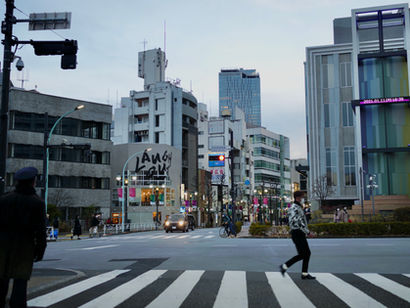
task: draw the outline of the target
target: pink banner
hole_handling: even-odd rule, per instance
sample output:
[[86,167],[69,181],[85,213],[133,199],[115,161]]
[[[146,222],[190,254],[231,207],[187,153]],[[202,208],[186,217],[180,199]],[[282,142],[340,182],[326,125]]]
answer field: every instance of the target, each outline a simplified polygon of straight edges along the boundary
[[122,200],[123,196],[122,188],[118,188],[117,191],[119,200]]
[[130,198],[135,198],[136,196],[136,188],[129,188],[129,194]]
[[263,198],[263,204],[267,205],[268,203],[268,198]]
[[257,197],[254,197],[253,200],[253,204],[257,205],[258,203],[259,205],[259,201]]

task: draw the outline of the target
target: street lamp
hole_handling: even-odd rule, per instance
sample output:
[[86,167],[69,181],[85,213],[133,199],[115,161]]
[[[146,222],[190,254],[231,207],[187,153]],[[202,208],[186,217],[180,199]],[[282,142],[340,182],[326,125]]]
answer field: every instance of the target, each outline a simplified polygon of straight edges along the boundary
[[76,111],[82,109],[86,106],[82,105],[78,105],[72,110],[68,111],[58,118],[48,134],[48,137],[45,145],[46,147],[46,157],[44,177],[45,185],[44,183],[45,189],[44,187],[45,195],[45,210],[47,214],[47,212],[48,200],[47,202],[48,196],[48,177],[49,157],[49,150],[48,145],[54,130],[58,124],[63,118]]
[[121,227],[123,233],[125,230],[124,220],[125,216],[125,174],[125,169],[129,161],[136,156],[141,153],[148,152],[152,150],[152,148],[147,148],[147,149],[135,153],[130,156],[126,161],[123,167],[122,172],[122,192],[123,196],[122,201],[122,225]]
[[372,208],[373,216],[375,216],[375,212],[374,197],[374,192],[378,187],[378,186],[375,180],[376,179],[376,175],[370,175],[369,178],[369,185],[367,185],[367,188],[370,189],[371,196],[372,200]]

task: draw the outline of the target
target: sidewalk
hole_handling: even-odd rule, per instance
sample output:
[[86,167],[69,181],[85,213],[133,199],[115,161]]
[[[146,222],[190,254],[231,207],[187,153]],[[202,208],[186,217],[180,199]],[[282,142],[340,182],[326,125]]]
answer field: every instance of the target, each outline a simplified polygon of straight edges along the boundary
[[28,292],[27,290],[28,295],[38,292],[58,284],[62,284],[81,277],[85,276],[85,274],[79,271],[72,270],[68,269],[64,270],[65,269],[33,269],[31,278],[28,283]]

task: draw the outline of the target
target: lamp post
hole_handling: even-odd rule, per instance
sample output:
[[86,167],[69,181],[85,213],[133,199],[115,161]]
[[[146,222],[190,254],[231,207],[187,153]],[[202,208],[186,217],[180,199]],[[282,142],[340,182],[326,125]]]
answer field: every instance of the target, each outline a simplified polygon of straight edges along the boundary
[[48,134],[48,137],[45,144],[46,150],[45,173],[44,171],[44,185],[45,197],[44,195],[45,201],[45,210],[47,214],[47,212],[48,200],[47,202],[48,196],[48,177],[49,157],[49,150],[48,146],[52,135],[54,130],[58,124],[63,118],[76,111],[84,108],[84,105],[79,105],[72,110],[68,111],[58,118]]
[[369,185],[367,185],[367,188],[371,189],[370,190],[372,201],[372,210],[373,216],[375,216],[375,212],[374,197],[374,192],[377,187],[378,189],[378,186],[375,180],[376,179],[376,175],[370,175],[369,178]]
[[152,150],[152,148],[147,148],[147,149],[135,153],[130,156],[126,161],[123,167],[122,172],[122,191],[123,195],[122,202],[122,225],[121,227],[123,233],[125,230],[124,220],[125,216],[125,193],[124,195],[125,189],[125,169],[129,161],[136,156],[141,153],[148,152]]
[[156,232],[158,230],[159,218],[158,220],[159,214],[158,210],[159,202],[159,187],[156,187],[155,192],[155,202],[156,206],[155,227]]

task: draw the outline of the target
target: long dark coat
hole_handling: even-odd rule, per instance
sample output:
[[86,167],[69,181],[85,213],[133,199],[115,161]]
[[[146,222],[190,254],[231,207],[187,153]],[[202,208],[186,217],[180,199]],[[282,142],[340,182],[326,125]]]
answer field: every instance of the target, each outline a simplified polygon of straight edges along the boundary
[[81,225],[79,219],[76,218],[74,224],[73,233],[74,237],[76,235],[80,235],[82,234]]
[[43,201],[37,196],[33,187],[23,189],[16,189],[16,191],[6,194],[0,197],[0,278],[15,278],[28,280],[31,275],[34,259],[41,260],[44,254],[46,246],[45,205]]

